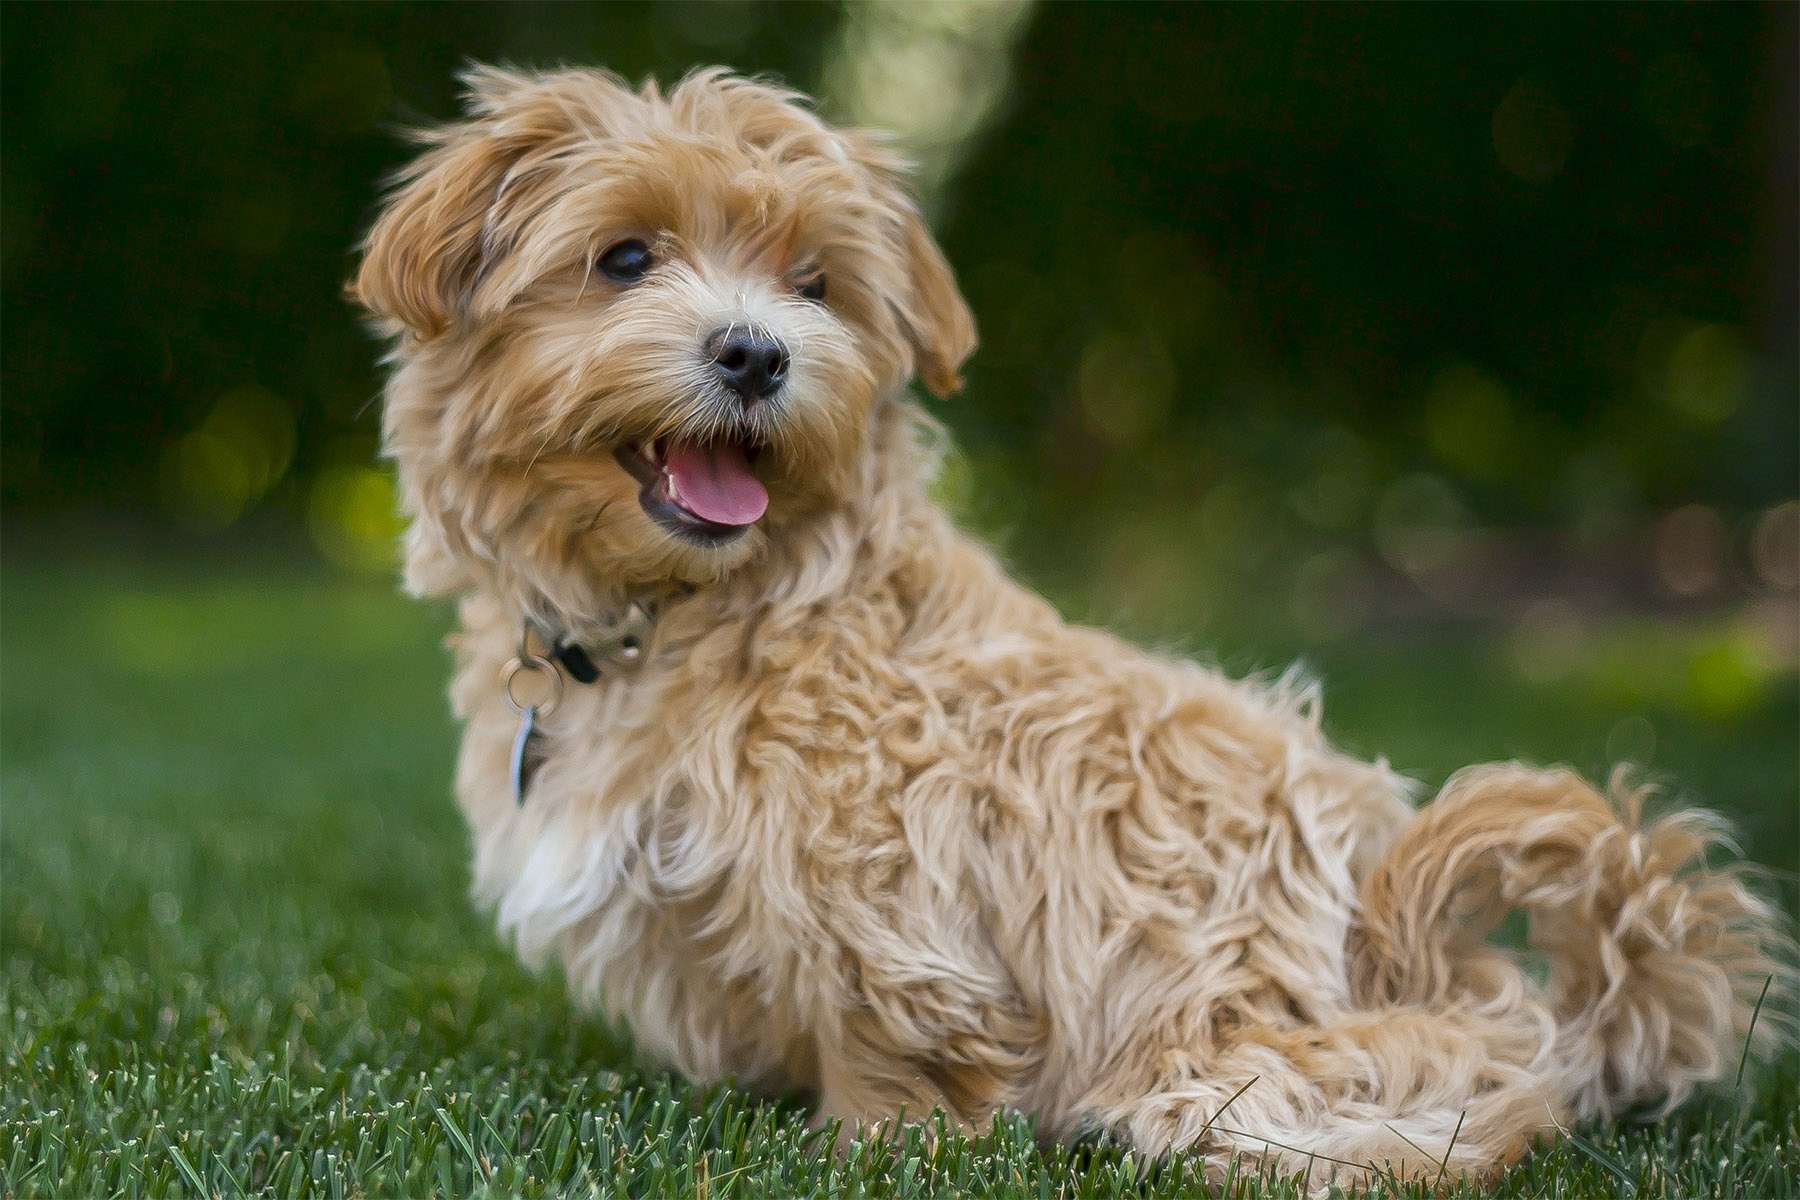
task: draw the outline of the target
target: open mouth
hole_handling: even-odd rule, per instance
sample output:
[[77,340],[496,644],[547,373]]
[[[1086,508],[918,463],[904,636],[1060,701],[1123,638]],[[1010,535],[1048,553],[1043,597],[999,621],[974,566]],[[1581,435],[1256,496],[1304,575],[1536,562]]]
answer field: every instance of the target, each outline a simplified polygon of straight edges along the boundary
[[701,545],[718,546],[739,538],[764,515],[768,504],[768,493],[751,468],[762,447],[749,441],[728,439],[699,444],[681,443],[660,439],[646,442],[621,444],[613,452],[618,463],[642,485],[638,500],[646,513],[669,532]]

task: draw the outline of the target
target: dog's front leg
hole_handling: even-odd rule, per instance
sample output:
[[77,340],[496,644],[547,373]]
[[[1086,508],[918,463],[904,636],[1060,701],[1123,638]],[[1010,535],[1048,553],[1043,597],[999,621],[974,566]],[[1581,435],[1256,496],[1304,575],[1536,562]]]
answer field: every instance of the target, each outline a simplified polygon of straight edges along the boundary
[[[871,1028],[843,1029],[819,1042],[819,1101],[813,1124],[822,1127],[834,1119],[840,1122],[836,1143],[841,1151],[857,1136],[891,1137],[907,1122],[929,1122],[935,1112],[942,1112],[946,1121],[974,1133],[971,1116],[954,1103],[941,1083],[943,1072],[888,1041],[871,1035],[877,1032]],[[871,1022],[850,1022],[867,1027]]]

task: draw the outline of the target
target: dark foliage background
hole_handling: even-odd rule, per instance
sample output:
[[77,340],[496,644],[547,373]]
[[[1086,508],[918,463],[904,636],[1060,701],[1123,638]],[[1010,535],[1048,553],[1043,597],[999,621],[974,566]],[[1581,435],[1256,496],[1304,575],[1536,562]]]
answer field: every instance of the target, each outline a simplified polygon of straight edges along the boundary
[[296,524],[335,562],[385,565],[392,531],[384,476],[374,469],[374,348],[339,295],[381,178],[405,153],[393,129],[455,113],[454,70],[467,59],[608,64],[633,78],[717,60],[791,80],[838,118],[896,125],[925,166],[922,187],[984,328],[967,395],[939,408],[966,451],[945,480],[946,497],[1075,610],[1166,634],[1275,614],[1306,638],[1336,637],[1392,615],[1522,618],[1535,598],[1567,595],[1583,610],[1739,606],[1793,588],[1796,529],[1795,18],[1793,6],[1030,6],[1008,0],[968,5],[10,5],[4,11],[4,500],[9,512],[125,511],[201,538],[255,522]]

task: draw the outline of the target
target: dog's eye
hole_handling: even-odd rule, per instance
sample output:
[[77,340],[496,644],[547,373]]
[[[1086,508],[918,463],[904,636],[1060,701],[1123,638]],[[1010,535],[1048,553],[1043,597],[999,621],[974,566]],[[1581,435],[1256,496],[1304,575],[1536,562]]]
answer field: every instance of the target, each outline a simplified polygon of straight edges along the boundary
[[823,302],[826,294],[826,276],[821,272],[796,282],[795,287],[796,293],[808,300],[816,302]]
[[627,239],[612,246],[601,255],[597,264],[602,273],[614,281],[625,283],[634,282],[643,278],[655,264],[654,257],[646,243],[638,239]]

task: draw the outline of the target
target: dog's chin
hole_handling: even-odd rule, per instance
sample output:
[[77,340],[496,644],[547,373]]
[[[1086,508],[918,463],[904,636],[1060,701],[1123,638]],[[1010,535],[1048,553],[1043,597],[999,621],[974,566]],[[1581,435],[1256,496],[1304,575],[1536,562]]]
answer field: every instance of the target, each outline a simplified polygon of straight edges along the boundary
[[[728,550],[748,541],[764,517],[760,511],[750,520],[746,511],[719,513],[720,500],[715,496],[709,504],[701,504],[697,498],[684,493],[678,472],[671,466],[671,444],[667,438],[622,443],[613,449],[614,460],[639,484],[638,501],[646,516],[675,542],[699,550]],[[756,441],[743,440],[728,444],[719,456],[747,466],[760,458],[763,447]],[[728,519],[715,519],[700,508]],[[761,492],[760,481],[754,489]]]

